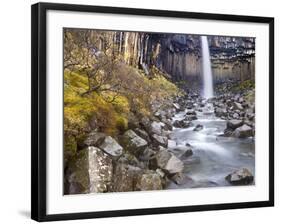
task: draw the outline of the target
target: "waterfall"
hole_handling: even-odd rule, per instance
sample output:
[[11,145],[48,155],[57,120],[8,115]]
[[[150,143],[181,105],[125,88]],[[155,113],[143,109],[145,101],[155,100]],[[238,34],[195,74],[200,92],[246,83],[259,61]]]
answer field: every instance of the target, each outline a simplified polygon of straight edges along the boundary
[[207,99],[213,97],[213,81],[211,67],[210,59],[210,55],[207,37],[205,36],[201,36],[202,48],[202,54],[203,72],[203,97]]

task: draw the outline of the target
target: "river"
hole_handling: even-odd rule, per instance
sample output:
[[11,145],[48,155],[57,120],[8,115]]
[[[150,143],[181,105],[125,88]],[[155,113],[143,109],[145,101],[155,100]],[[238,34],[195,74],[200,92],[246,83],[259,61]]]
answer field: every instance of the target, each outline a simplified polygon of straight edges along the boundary
[[[171,136],[171,140],[176,142],[179,145],[184,145],[187,143],[191,145],[193,151],[193,155],[184,161],[185,167],[184,174],[193,180],[188,182],[181,185],[177,185],[173,183],[169,184],[168,189],[205,187],[226,186],[230,185],[225,179],[226,176],[233,171],[244,167],[249,169],[254,176],[255,172],[255,142],[253,138],[242,139],[231,137],[224,137],[220,136],[226,127],[226,121],[216,117],[213,112],[212,104],[208,104],[208,108],[205,107],[202,112],[197,112],[197,118],[199,119],[193,121],[194,126],[187,128],[173,128]],[[183,111],[176,114],[173,118],[173,120],[183,120],[186,111]],[[192,131],[197,124],[201,124],[205,127],[200,131]]]

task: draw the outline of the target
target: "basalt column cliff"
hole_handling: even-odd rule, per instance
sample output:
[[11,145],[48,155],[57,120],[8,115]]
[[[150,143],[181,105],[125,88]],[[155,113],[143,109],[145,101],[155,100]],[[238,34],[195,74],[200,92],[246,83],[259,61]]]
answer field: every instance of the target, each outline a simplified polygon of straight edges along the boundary
[[[195,80],[201,80],[202,74],[202,61],[200,35],[195,35],[144,33],[130,32],[112,32],[109,37],[112,38],[117,46],[115,50],[124,55],[124,61],[128,64],[141,68],[148,74],[151,67],[155,66],[159,69],[169,74],[174,81]],[[215,82],[222,81],[229,78],[242,81],[249,79],[254,80],[255,68],[255,38],[228,37],[208,36],[211,58],[211,62],[213,77]]]

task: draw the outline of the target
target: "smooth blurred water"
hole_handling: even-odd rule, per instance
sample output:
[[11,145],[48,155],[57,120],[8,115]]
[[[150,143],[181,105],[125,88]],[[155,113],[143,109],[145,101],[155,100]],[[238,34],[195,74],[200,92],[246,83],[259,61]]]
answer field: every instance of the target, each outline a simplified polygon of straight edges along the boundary
[[[226,121],[220,119],[215,117],[211,108],[210,113],[205,111],[197,113],[198,120],[193,121],[194,125],[201,124],[204,126],[203,130],[197,132],[192,130],[194,127],[184,129],[180,128],[174,128],[171,136],[173,140],[177,142],[178,145],[184,145],[189,142],[193,149],[193,155],[184,161],[185,167],[184,173],[194,181],[181,186],[172,184],[168,188],[206,187],[217,186],[226,186],[230,184],[225,180],[225,176],[234,171],[243,167],[248,168],[254,175],[255,171],[255,144],[253,138],[242,139],[230,137],[220,137],[226,127]],[[179,120],[184,118],[184,111],[174,116],[174,120]]]
[[207,99],[213,97],[213,81],[211,67],[210,59],[210,55],[207,37],[205,36],[201,36],[202,52],[202,58],[203,76],[203,97]]

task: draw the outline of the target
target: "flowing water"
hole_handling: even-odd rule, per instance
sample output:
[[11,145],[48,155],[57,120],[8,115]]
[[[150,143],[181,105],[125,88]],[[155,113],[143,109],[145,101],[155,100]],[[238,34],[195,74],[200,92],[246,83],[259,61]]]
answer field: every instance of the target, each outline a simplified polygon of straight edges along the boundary
[[[178,185],[171,183],[169,188],[207,187],[218,186],[226,186],[230,184],[225,180],[225,176],[237,169],[244,167],[249,169],[254,175],[255,171],[255,144],[253,138],[242,139],[230,137],[220,137],[226,127],[226,121],[218,118],[214,115],[211,103],[201,112],[197,112],[198,120],[193,121],[194,126],[189,128],[174,128],[172,134],[172,139],[179,145],[184,145],[188,142],[192,147],[193,151],[193,155],[184,162],[185,166],[184,173],[193,180],[183,185],[178,186]],[[174,120],[180,120],[184,118],[185,112],[181,112],[175,115]],[[200,131],[192,131],[197,124],[201,124],[205,127]]]
[[201,36],[202,50],[202,58],[203,76],[203,97],[207,99],[213,97],[213,81],[211,68],[210,55],[207,37],[205,36]]

